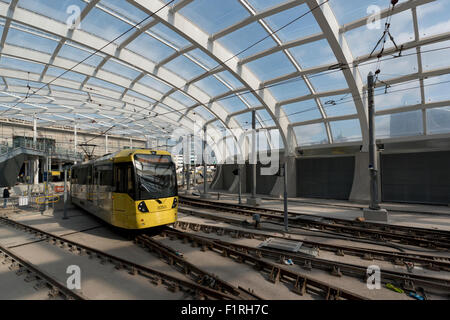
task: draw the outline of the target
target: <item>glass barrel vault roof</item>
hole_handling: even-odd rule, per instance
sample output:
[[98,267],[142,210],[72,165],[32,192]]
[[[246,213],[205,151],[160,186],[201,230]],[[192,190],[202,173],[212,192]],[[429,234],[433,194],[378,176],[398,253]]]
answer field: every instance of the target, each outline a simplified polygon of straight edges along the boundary
[[[0,117],[30,120],[37,117],[39,125],[62,124],[99,132],[109,129],[111,133],[133,137],[152,136],[167,136],[182,128],[190,129],[194,123],[203,122],[209,124],[208,134],[213,140],[224,133],[237,136],[251,127],[251,112],[256,109],[257,127],[280,137],[280,148],[303,148],[344,144],[367,143],[366,79],[368,73],[379,69],[375,92],[377,138],[413,140],[418,137],[450,135],[450,2],[445,0],[402,0],[393,7],[389,0],[163,0],[0,0]],[[379,55],[383,41],[377,46],[389,19],[390,25],[383,52]]]

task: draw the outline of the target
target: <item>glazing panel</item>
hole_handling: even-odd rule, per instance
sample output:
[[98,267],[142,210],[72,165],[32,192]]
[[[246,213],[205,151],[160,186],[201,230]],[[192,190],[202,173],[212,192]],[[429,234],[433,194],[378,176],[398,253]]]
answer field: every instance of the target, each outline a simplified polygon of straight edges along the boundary
[[375,121],[375,129],[377,138],[393,138],[397,137],[418,135],[423,134],[422,110],[416,110],[418,111],[407,112],[392,114],[388,115],[376,116]]
[[351,119],[347,120],[337,121],[330,122],[330,126],[333,138],[333,142],[338,143],[354,141],[358,141],[362,140],[361,130],[358,119]]
[[273,31],[277,31],[277,36],[284,42],[302,38],[309,35],[322,32],[309,8],[306,4],[303,4],[298,6],[271,16],[265,19]]
[[[255,75],[262,81],[270,80],[271,79],[297,71],[296,69],[283,52],[278,52],[273,54],[272,54],[250,62],[246,64]],[[267,67],[270,66],[270,68]]]
[[445,74],[445,75],[424,79],[425,100],[427,103],[448,100],[450,100],[450,74]]
[[291,123],[301,122],[306,121],[322,118],[322,116],[315,101],[316,100],[310,100],[302,101],[282,106],[282,108]]
[[302,68],[310,68],[330,64],[334,64],[338,62],[328,43],[325,39],[288,49]]
[[241,20],[250,15],[241,4],[236,0],[229,0],[225,1],[221,0],[196,0],[186,6],[179,11],[181,14],[190,20],[208,33],[211,34],[215,33]]
[[281,101],[293,98],[300,97],[310,94],[311,92],[304,81],[301,77],[297,77],[292,79],[287,80],[271,85],[268,87],[270,91],[278,101]]
[[297,126],[293,128],[294,132],[296,136],[298,145],[301,146],[305,146],[319,144],[327,144],[328,140],[325,127],[323,123],[318,123],[302,126]]
[[450,22],[448,14],[450,11],[450,2],[445,0],[441,0],[435,1],[417,7],[417,15],[419,30],[419,37],[422,38],[432,36],[438,34],[445,33],[450,31]]
[[272,39],[262,26],[258,22],[254,22],[237,30],[217,40],[228,49],[234,55],[241,59],[252,55],[259,52],[270,48],[276,46],[276,42]]
[[[375,47],[378,41],[382,37],[384,30],[384,26],[385,20],[381,20],[381,28],[371,28],[366,25],[346,32],[345,37],[349,45],[351,51],[354,57],[370,54]],[[391,21],[390,32],[394,39],[395,43],[399,46],[403,43],[414,40],[414,32],[411,12],[408,10],[393,15]],[[388,37],[385,45],[385,49],[394,47],[393,42]],[[382,43],[376,48],[375,53],[380,51]]]
[[142,56],[155,62],[158,62],[169,56],[175,52],[175,50],[164,44],[160,41],[144,33],[139,36],[127,46],[127,50],[128,49]]
[[420,87],[419,81],[413,80],[415,81],[404,82],[406,83],[395,84],[387,88],[387,90],[385,86],[376,88],[374,92],[375,108],[376,111],[382,110],[405,106],[418,104],[421,102]]
[[446,107],[429,109],[427,111],[427,134],[431,134],[450,133],[450,106]]
[[172,60],[163,66],[165,67],[178,75],[186,80],[190,80],[202,74],[206,71],[197,64],[184,56],[180,56]]

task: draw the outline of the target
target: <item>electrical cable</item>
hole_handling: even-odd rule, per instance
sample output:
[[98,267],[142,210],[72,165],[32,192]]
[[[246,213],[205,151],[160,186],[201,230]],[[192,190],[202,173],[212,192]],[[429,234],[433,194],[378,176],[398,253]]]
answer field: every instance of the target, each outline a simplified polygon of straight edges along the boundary
[[[72,70],[76,67],[84,62],[105,48],[132,30],[137,28],[139,25],[143,23],[157,13],[175,1],[176,0],[171,0],[165,4],[159,9],[146,17],[139,22],[128,29],[112,40],[107,43],[103,46],[101,48],[97,49],[85,58],[77,63],[73,66],[62,73],[35,91],[32,91],[32,92],[31,96],[38,92],[52,83],[64,75]],[[16,103],[13,107],[14,107],[23,102],[26,99],[22,99],[22,100]],[[0,115],[0,116],[4,113],[3,111]]]
[[[296,21],[319,7],[330,0],[327,0],[318,6],[303,14],[273,32],[267,36],[248,47],[242,50],[224,62],[221,63],[214,68],[208,71],[210,72],[220,66],[224,64],[231,59],[240,54],[253,47],[259,43],[263,41],[268,37],[278,32],[282,29]],[[100,51],[109,44],[109,43],[103,47],[99,49],[83,60],[78,63],[70,69],[67,70],[59,76],[53,80],[36,91],[33,91],[32,95],[36,93],[41,89],[65,74],[89,58],[96,53]],[[110,42],[110,44],[140,24],[175,0],[172,0],[160,9],[137,24]],[[215,100],[213,101],[219,101],[246,94],[255,92],[256,90],[247,90],[243,92],[236,93],[232,95]],[[268,88],[273,87],[278,85],[282,85],[287,83],[302,80],[298,79],[293,78],[295,79],[290,79],[283,82],[265,86],[257,90],[258,91],[264,88]],[[317,76],[327,75],[327,74],[337,72],[344,70],[346,67],[344,66],[339,69],[335,70],[331,70],[327,73],[326,72],[322,73],[315,74],[309,77],[310,78]],[[176,112],[181,113],[180,111],[193,108],[192,106],[183,109],[173,110],[163,113],[157,114],[158,116]],[[98,135],[101,136],[108,132],[118,125],[123,125],[123,123],[114,124],[114,125]],[[397,58],[400,56],[394,56],[381,60],[382,61]],[[274,119],[270,118],[259,122],[273,121]],[[370,62],[358,64],[359,65],[364,65],[376,62],[372,61]],[[430,52],[438,50],[447,49],[445,48],[435,49],[429,50]],[[134,120],[124,124],[127,124],[141,120]],[[204,106],[206,107],[204,103],[201,103],[197,106]],[[145,108],[140,110],[140,112],[147,110],[149,108]],[[391,10],[392,11],[396,3],[393,3]],[[347,67],[348,68],[354,63],[349,63]],[[402,55],[402,57],[412,55],[413,54]],[[390,25],[388,18],[386,24]],[[391,17],[393,15],[391,13],[387,18]],[[332,107],[336,105],[336,103],[332,103]],[[144,116],[144,120],[150,117]],[[377,63],[380,62],[380,58],[378,58]],[[180,90],[180,88],[173,88],[176,90]],[[7,111],[6,109],[4,112],[0,113],[0,115]],[[427,52],[426,51],[422,51],[422,54]],[[418,54],[416,51],[414,54]],[[301,79],[301,76],[297,77]],[[94,138],[89,141],[91,141],[96,138]],[[339,102],[342,98],[338,100]],[[20,103],[19,101],[16,105]],[[395,0],[392,2],[396,2]],[[387,31],[385,35],[387,35]],[[385,42],[384,40],[383,46]],[[349,93],[345,94],[348,95]],[[159,104],[160,102],[156,103]]]
[[[273,31],[266,36],[249,46],[222,62],[221,62],[213,68],[208,71],[209,72],[213,71],[219,67],[223,66],[229,61],[239,55],[255,46],[263,41],[268,38],[295,22],[299,20],[308,14],[319,8],[326,3],[331,0],[325,0],[325,1],[299,16],[277,29]],[[156,106],[162,102],[158,101],[157,103],[144,108],[139,111],[148,111],[148,108]],[[171,90],[183,92],[182,87],[183,89],[184,85],[180,87],[175,87]],[[136,121],[134,119],[130,122],[126,123],[119,123],[112,126],[112,128],[118,125],[124,124],[128,124]],[[102,135],[104,134],[100,134],[100,136]],[[173,0],[170,2],[175,1]]]

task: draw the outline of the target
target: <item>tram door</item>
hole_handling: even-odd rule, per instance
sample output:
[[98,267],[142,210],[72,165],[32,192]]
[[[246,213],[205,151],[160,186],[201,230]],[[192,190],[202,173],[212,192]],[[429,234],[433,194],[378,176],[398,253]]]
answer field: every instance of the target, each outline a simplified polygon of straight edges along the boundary
[[133,172],[131,164],[123,163],[125,164],[115,164],[114,169],[114,175],[115,191],[114,195],[113,204],[114,219],[123,226],[128,225],[128,216],[135,214],[134,199],[133,201],[134,193],[134,179]]
[[97,207],[101,207],[101,203],[100,198],[101,197],[99,185],[100,181],[100,171],[97,169],[99,168],[94,167],[94,184],[93,188],[94,196],[94,205]]

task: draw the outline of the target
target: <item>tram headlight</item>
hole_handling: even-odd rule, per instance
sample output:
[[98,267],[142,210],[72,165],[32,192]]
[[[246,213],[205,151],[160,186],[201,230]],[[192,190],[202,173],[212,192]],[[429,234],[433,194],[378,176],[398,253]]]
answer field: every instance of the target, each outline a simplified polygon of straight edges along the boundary
[[140,202],[138,206],[138,210],[145,213],[149,212],[149,211],[145,203],[145,201],[141,201],[143,202]]
[[172,208],[173,208],[177,207],[178,201],[176,197],[175,197],[173,201]]

